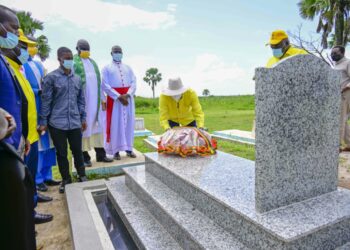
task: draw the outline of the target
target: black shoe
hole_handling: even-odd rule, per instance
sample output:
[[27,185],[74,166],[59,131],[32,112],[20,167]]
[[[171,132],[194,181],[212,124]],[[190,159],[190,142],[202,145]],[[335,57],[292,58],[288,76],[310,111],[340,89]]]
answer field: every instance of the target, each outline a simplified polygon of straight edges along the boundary
[[48,187],[43,183],[41,183],[36,186],[38,191],[44,192],[48,191]]
[[53,198],[48,196],[43,195],[39,193],[37,195],[37,201],[42,203],[45,202],[49,202],[53,200]]
[[61,184],[61,181],[58,181],[52,179],[44,181],[44,183],[48,186],[57,186]]
[[92,167],[92,164],[90,160],[86,161],[84,163],[85,168],[86,167]]
[[137,157],[135,153],[133,152],[127,152],[127,156],[131,158],[136,158]]
[[104,158],[97,158],[97,160],[95,161],[99,162],[103,162],[108,163],[113,162],[113,159],[106,157],[102,157]]
[[88,181],[87,177],[85,176],[81,176],[83,177],[79,177],[79,182],[84,182]]
[[59,190],[59,193],[64,193],[65,191],[65,187],[68,183],[69,184],[73,182],[70,180],[62,180]]
[[52,221],[53,219],[53,215],[51,214],[46,214],[36,213],[34,217],[34,220],[35,224],[40,224]]
[[114,159],[117,160],[121,160],[120,154],[118,153],[117,153],[114,155]]

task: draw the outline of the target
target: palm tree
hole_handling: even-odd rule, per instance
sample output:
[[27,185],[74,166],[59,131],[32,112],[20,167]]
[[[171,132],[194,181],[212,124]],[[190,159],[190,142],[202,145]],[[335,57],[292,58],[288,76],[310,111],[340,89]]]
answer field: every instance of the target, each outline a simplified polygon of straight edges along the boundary
[[349,22],[350,0],[301,0],[298,4],[301,17],[305,19],[313,20],[317,15],[319,18],[318,25],[316,30],[318,33],[322,32],[322,41],[321,41],[323,48],[327,48],[329,44],[328,43],[328,38],[330,34],[334,31],[334,44],[346,46],[349,39],[349,35],[350,27]]
[[204,89],[202,93],[203,96],[209,96],[210,95],[210,91],[208,89]]
[[[26,35],[33,38],[37,30],[41,30],[41,32],[44,28],[43,22],[33,18],[31,13],[30,12],[22,11],[17,11],[17,16],[19,20],[20,26],[24,33]],[[41,35],[36,39],[38,50],[38,54],[42,61],[43,61],[48,58],[49,54],[51,50],[50,46],[48,45],[48,41],[46,37],[47,36]]]
[[155,98],[155,87],[159,81],[160,82],[162,79],[162,75],[163,74],[159,73],[157,68],[151,68],[147,70],[146,73],[145,77],[142,79],[146,82],[151,86],[153,94],[153,98]]

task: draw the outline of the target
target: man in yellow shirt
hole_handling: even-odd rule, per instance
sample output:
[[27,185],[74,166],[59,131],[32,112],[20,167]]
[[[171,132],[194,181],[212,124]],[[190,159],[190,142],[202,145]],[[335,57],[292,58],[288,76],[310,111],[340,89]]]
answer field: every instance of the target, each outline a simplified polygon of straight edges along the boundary
[[180,78],[176,78],[174,79],[169,79],[168,87],[163,90],[160,96],[159,104],[160,114],[160,123],[164,130],[167,130],[173,127],[180,126],[187,126],[203,128],[204,126],[204,114],[200,105],[198,97],[194,90],[184,87]]
[[[35,42],[30,41],[25,35],[24,37],[23,31],[19,29],[19,43],[15,48],[11,49],[2,49],[3,53],[11,68],[28,102],[28,135],[27,139],[30,143],[30,149],[29,153],[25,158],[25,162],[29,169],[31,173],[33,180],[35,180],[35,178],[38,166],[38,143],[39,135],[37,131],[37,115],[35,97],[34,93],[30,84],[22,72],[22,65],[26,63],[29,57],[29,54],[27,50],[28,44],[35,44]],[[36,224],[44,223],[52,220],[53,216],[50,214],[40,214],[35,212],[35,216],[34,220]],[[52,200],[52,198],[40,195],[41,201],[48,201]],[[36,206],[38,199],[38,195],[35,189],[34,201]]]
[[308,54],[305,50],[293,47],[290,43],[288,36],[285,31],[281,30],[276,30],[272,32],[270,40],[268,44],[269,44],[272,50],[273,55],[268,61],[266,67],[270,68],[271,67],[273,66],[281,60],[286,58],[292,56],[300,54]]

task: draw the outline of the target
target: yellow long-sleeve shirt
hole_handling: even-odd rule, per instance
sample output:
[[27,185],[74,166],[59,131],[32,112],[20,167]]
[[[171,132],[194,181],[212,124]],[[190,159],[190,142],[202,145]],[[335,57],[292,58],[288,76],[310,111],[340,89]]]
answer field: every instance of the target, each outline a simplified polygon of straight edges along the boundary
[[268,61],[266,66],[267,68],[271,68],[274,64],[278,63],[279,61],[288,57],[300,54],[308,54],[305,50],[297,48],[291,47],[287,50],[287,51],[281,58],[271,57]]
[[10,65],[25,95],[28,102],[28,138],[27,138],[31,144],[39,140],[39,135],[37,131],[37,112],[36,107],[35,96],[31,86],[27,79],[24,76],[20,71],[21,67],[19,64],[7,57],[6,58],[6,59]]
[[201,107],[197,94],[192,89],[188,89],[187,91],[183,93],[182,97],[177,103],[171,96],[167,96],[162,94],[161,93],[159,102],[160,118],[160,123],[162,127],[166,130],[166,129],[170,128],[168,120],[170,120],[185,126],[189,124],[195,120],[198,127],[204,127],[204,114]]

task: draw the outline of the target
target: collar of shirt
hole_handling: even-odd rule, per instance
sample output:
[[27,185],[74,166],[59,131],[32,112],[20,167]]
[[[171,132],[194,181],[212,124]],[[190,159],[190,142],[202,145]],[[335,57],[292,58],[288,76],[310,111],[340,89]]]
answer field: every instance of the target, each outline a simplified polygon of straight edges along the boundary
[[72,69],[68,75],[66,75],[63,69],[61,68],[63,67],[59,67],[58,69],[61,74],[63,75],[70,76],[68,77],[73,76],[73,71]]
[[334,63],[337,65],[342,63],[348,59],[344,56],[343,58],[336,62]]

